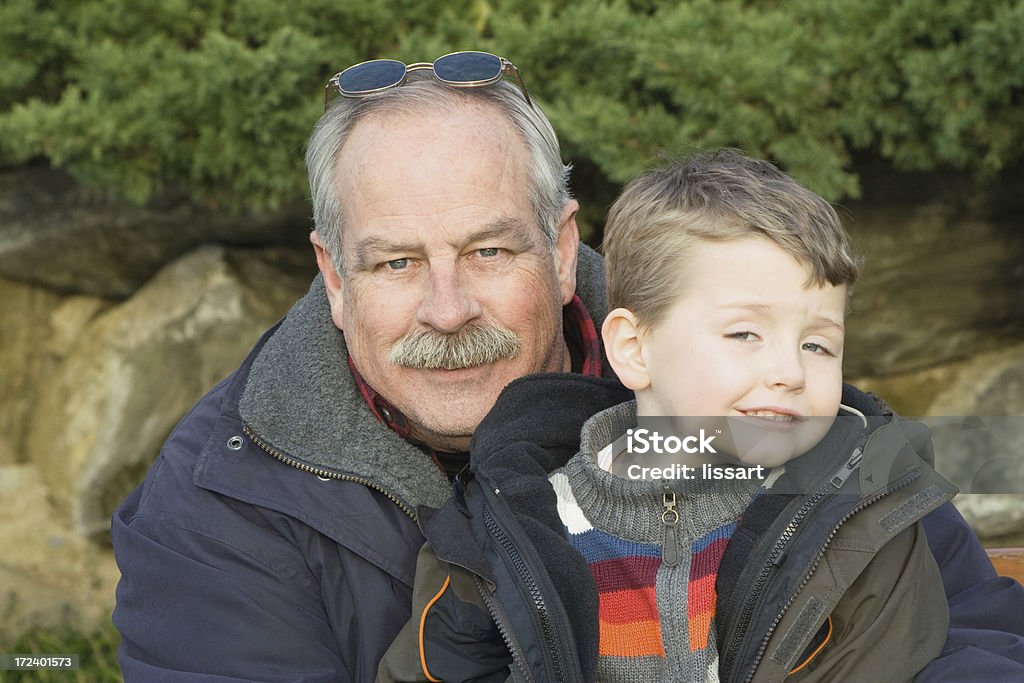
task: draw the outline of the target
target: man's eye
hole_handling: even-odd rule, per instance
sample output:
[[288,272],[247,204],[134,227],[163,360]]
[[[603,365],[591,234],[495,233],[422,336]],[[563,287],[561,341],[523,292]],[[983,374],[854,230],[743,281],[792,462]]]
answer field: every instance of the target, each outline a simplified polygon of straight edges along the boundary
[[482,248],[477,250],[477,253],[482,257],[489,258],[494,257],[498,255],[501,249],[492,247],[490,248]]
[[401,259],[397,259],[391,260],[386,263],[387,267],[392,270],[400,270],[404,269],[408,266],[409,262],[409,258],[403,258]]

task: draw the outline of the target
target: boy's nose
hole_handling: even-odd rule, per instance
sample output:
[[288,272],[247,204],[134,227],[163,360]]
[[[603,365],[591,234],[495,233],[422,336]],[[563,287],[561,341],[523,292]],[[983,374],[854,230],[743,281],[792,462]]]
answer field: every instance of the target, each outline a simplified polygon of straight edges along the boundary
[[774,354],[772,361],[765,375],[765,382],[769,387],[784,389],[791,391],[800,391],[805,387],[806,377],[803,364],[798,353],[792,353],[787,351]]
[[427,291],[417,311],[417,318],[419,322],[429,326],[438,331],[446,334],[456,332],[463,326],[481,314],[481,307],[475,298],[462,281],[457,268],[454,263],[430,263]]

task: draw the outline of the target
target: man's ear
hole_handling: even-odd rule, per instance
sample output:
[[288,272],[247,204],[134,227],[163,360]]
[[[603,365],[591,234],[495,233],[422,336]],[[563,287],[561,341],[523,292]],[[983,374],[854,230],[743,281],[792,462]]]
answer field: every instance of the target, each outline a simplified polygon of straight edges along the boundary
[[309,239],[313,246],[318,266],[323,278],[333,320],[338,329],[343,329],[343,305],[344,297],[343,282],[330,254],[316,231],[311,231]]
[[609,313],[602,326],[602,335],[608,360],[622,384],[633,391],[640,391],[648,388],[652,381],[642,351],[643,339],[636,316],[626,308],[617,308]]
[[570,303],[576,293],[576,271],[579,243],[579,231],[575,220],[579,207],[577,200],[570,200],[565,206],[559,220],[557,238],[555,249],[558,282],[563,306]]

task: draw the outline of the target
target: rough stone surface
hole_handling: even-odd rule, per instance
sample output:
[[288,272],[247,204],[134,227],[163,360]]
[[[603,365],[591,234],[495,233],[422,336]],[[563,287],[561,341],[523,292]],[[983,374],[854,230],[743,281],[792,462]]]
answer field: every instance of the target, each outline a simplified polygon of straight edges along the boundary
[[73,628],[88,633],[109,620],[114,601],[114,591],[119,575],[109,546],[91,542],[73,531],[66,517],[55,512],[48,500],[47,490],[35,464],[0,465],[0,545],[4,550],[0,555],[0,644],[12,642],[28,630]]
[[27,458],[26,443],[30,421],[41,389],[51,382],[59,363],[74,344],[83,326],[110,303],[103,300],[80,296],[63,298],[43,288],[0,279],[0,362],[0,465],[24,462]]
[[865,268],[853,294],[845,360],[847,373],[852,376],[881,376],[918,370],[972,357],[975,353],[1002,348],[1024,337],[1024,233],[1018,227],[1024,207],[1024,195],[1020,194],[1021,173],[1010,174],[982,189],[963,176],[931,174],[927,176],[865,171],[864,199],[846,206],[847,222],[857,250],[866,256]]
[[109,516],[118,502],[133,488],[156,457],[161,444],[179,418],[204,393],[235,368],[260,334],[281,316],[309,286],[313,259],[309,250],[230,251],[220,247],[204,247],[167,266],[125,303],[111,308],[85,326],[63,364],[40,393],[28,443],[29,458],[40,466],[51,497],[60,513],[69,514],[74,531],[87,537],[104,538],[109,529]]
[[0,172],[0,276],[68,293],[79,293],[108,298],[126,298],[151,277],[160,267],[202,244],[215,243],[238,246],[305,245],[311,223],[308,205],[300,196],[294,205],[275,212],[237,214],[221,209],[199,207],[169,193],[140,207],[76,183],[65,173],[42,166]]

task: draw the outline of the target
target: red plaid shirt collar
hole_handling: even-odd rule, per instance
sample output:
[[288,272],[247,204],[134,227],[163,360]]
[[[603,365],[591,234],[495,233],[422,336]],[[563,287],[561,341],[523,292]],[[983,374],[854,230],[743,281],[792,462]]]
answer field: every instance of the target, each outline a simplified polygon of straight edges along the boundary
[[563,330],[578,330],[583,356],[580,374],[589,377],[603,377],[603,361],[601,340],[596,329],[595,323],[578,295],[574,295],[572,301],[567,305],[563,307]]
[[[602,370],[603,364],[600,338],[593,320],[579,296],[575,294],[572,301],[563,308],[563,330],[577,330],[579,335],[579,340],[582,345],[582,365],[579,373],[585,376],[599,377],[603,374]],[[402,413],[379,394],[361,377],[350,355],[347,362],[357,387],[373,413],[380,421],[401,437],[409,438],[410,426]]]

